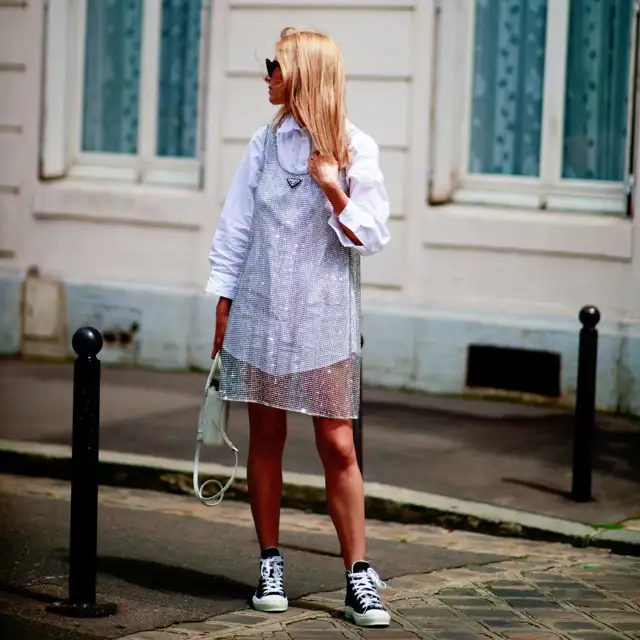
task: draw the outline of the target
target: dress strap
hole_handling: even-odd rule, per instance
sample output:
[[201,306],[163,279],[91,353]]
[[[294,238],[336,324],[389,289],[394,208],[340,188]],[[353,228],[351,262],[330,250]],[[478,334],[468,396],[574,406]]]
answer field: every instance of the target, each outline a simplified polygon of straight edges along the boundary
[[274,152],[276,148],[275,128],[273,124],[269,124],[266,128],[264,141],[263,158],[263,165],[270,161],[274,159]]

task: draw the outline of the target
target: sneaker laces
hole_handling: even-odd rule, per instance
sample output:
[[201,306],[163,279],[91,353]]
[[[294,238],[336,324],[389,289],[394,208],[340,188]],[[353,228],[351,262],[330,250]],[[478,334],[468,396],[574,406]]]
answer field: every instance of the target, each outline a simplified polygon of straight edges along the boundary
[[283,593],[283,562],[282,557],[277,557],[266,558],[261,561],[261,577],[264,583],[264,593]]
[[350,573],[349,576],[354,594],[365,611],[370,608],[381,608],[382,604],[377,589],[386,589],[386,584],[380,578],[376,571],[370,567],[365,571],[354,573]]

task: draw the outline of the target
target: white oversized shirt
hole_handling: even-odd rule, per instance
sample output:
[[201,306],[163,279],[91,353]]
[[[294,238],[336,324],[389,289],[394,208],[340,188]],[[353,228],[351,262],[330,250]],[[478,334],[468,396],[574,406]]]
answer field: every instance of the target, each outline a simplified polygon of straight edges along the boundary
[[[348,122],[347,127],[352,161],[346,170],[349,184],[349,202],[339,217],[331,216],[328,223],[334,230],[343,246],[352,248],[363,256],[381,251],[391,238],[386,225],[390,211],[388,198],[379,164],[378,146],[372,138]],[[205,292],[233,299],[247,250],[254,206],[254,196],[262,167],[264,145],[267,127],[262,127],[252,137],[246,149],[225,201],[209,254],[211,269]],[[299,126],[293,117],[289,116],[282,123],[277,132],[277,149],[279,162],[285,170],[295,173],[307,172],[307,163],[313,149],[309,135]],[[362,246],[356,245],[346,235],[340,224],[348,228],[361,242]]]

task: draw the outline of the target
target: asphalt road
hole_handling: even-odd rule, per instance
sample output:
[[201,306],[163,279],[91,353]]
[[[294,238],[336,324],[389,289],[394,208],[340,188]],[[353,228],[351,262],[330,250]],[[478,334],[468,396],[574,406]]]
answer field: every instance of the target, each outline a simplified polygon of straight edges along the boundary
[[[566,497],[571,485],[573,422],[571,413],[559,408],[389,392],[364,389],[364,469],[366,479],[395,486],[520,509],[590,523],[616,523],[640,513],[640,422],[599,414],[595,446],[594,491],[596,502],[576,503]],[[101,397],[101,449],[160,456],[184,460],[192,460],[204,374],[172,373],[103,367]],[[69,443],[71,431],[72,364],[2,361],[0,365],[0,437],[49,443]],[[289,415],[289,431],[284,461],[286,471],[323,474],[314,443],[311,420],[308,416]],[[248,445],[248,425],[246,407],[234,403],[231,415],[231,436],[245,462]],[[232,464],[231,452],[225,447],[207,449],[203,454],[206,461]]]

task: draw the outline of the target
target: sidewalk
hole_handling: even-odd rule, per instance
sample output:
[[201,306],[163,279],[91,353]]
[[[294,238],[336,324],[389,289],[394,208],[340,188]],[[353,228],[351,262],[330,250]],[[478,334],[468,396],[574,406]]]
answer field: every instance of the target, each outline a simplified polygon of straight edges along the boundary
[[598,549],[577,549],[566,545],[490,537],[464,532],[448,532],[434,527],[369,521],[368,526],[368,556],[389,587],[381,594],[393,615],[390,629],[362,631],[342,618],[344,575],[336,539],[328,517],[284,509],[281,526],[290,609],[286,614],[270,615],[250,611],[247,602],[255,586],[257,567],[256,546],[248,504],[228,501],[213,510],[201,505],[192,497],[102,486],[100,493],[98,558],[98,601],[118,603],[118,614],[111,618],[78,621],[46,613],[45,604],[67,596],[69,485],[61,481],[0,475],[0,637],[12,640],[95,640],[103,638],[125,638],[129,640],[225,640],[233,638],[269,638],[281,640],[345,639],[434,640],[500,639],[509,640],[598,640],[638,638],[640,626],[640,560],[613,555]]
[[[566,498],[571,484],[572,414],[559,409],[497,402],[364,390],[364,469],[366,481],[538,513],[589,524],[618,523],[640,515],[640,422],[599,415],[594,482],[595,503],[577,504]],[[165,373],[103,367],[101,414],[101,450],[166,457],[187,462],[192,459],[198,411],[205,375],[198,373]],[[32,442],[66,444],[70,442],[71,422],[72,364],[1,361],[0,366],[0,438]],[[284,465],[287,472],[323,475],[315,450],[310,418],[292,414]],[[248,425],[244,406],[232,405],[231,438],[241,451],[241,465],[246,461]],[[233,461],[227,448],[207,450],[207,460],[228,466]]]

